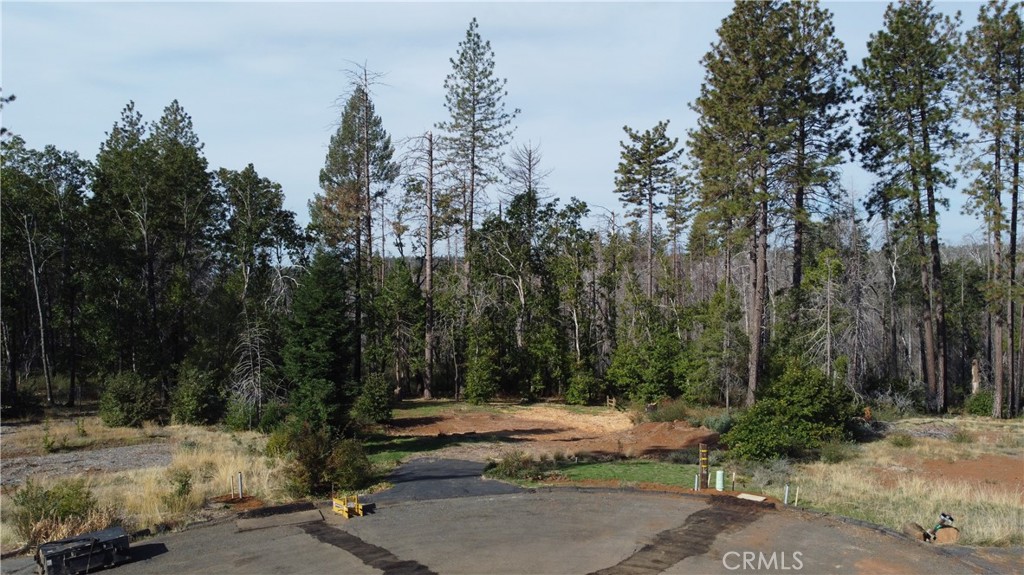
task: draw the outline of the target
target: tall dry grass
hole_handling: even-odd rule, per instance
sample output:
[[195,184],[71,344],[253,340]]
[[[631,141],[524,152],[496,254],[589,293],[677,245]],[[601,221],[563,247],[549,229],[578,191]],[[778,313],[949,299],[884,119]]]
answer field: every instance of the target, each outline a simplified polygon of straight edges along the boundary
[[[861,465],[844,463],[838,464],[813,463],[799,466],[797,475],[791,479],[791,502],[795,496],[796,485],[800,486],[800,505],[878,524],[897,530],[909,520],[928,527],[942,512],[953,513],[961,533],[960,543],[967,545],[1000,546],[1024,544],[1024,490],[1013,491],[1006,488],[963,481],[934,480],[908,473],[891,482],[884,481],[880,475]],[[782,489],[777,487],[770,490],[771,494],[781,498]]]
[[[987,455],[1011,457],[1008,466],[1024,460],[1024,420],[994,420],[976,417],[938,418],[918,418],[897,422],[897,432],[910,433],[931,426],[945,426],[950,432],[946,438],[915,436],[909,446],[901,447],[886,439],[858,446],[856,458],[832,464],[820,462],[797,465],[790,479],[792,501],[795,497],[796,486],[800,487],[800,506],[860,519],[899,530],[905,522],[912,521],[927,527],[943,512],[952,513],[961,532],[961,544],[989,546],[1024,545],[1024,489],[1010,485],[928,476],[917,473],[919,464],[927,460],[966,462]],[[767,489],[768,493],[781,499],[783,486],[773,486]]]
[[148,422],[142,428],[106,427],[97,416],[47,420],[40,424],[22,426],[17,432],[4,436],[3,452],[24,455],[42,455],[50,452],[132,445],[170,438],[171,433],[164,428]]
[[[243,476],[245,494],[269,503],[290,501],[284,486],[285,481],[281,461],[263,456],[266,437],[256,432],[231,433],[191,426],[169,426],[164,428],[133,430],[120,430],[121,436],[111,433],[107,438],[137,437],[142,434],[158,433],[177,446],[170,465],[166,468],[148,468],[109,473],[96,473],[85,476],[86,485],[96,499],[98,509],[115,509],[129,530],[169,527],[173,528],[201,518],[209,509],[206,504],[212,498],[229,494],[239,471]],[[0,544],[5,552],[24,545],[4,515],[0,517]],[[31,430],[31,434],[20,441],[31,444],[43,436],[41,430]],[[38,481],[44,488],[54,486],[62,478],[45,478]],[[4,494],[2,504],[3,509],[12,504],[9,494]],[[61,527],[40,525],[53,530]]]

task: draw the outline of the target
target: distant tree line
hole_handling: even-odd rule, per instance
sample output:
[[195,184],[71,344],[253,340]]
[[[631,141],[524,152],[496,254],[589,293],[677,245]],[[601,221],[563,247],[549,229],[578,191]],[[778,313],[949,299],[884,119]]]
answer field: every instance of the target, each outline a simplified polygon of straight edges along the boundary
[[[1024,52],[1020,4],[994,0],[980,7],[976,24],[963,34],[959,18],[940,15],[929,1],[891,4],[861,63],[851,66],[828,11],[814,2],[738,2],[719,30],[705,58],[700,96],[691,105],[699,120],[682,143],[667,135],[668,119],[643,130],[626,126],[614,182],[623,211],[594,213],[582,200],[553,200],[540,147],[513,137],[517,110],[506,107],[506,81],[496,75],[495,53],[473,19],[444,79],[446,116],[429,132],[393,141],[373,104],[374,72],[355,69],[304,230],[283,206],[284,190],[249,167],[211,169],[190,118],[175,100],[151,123],[129,102],[92,161],[50,146],[34,151],[16,133],[2,136],[2,403],[15,407],[29,388],[65,405],[102,392],[118,374],[130,374],[179,420],[265,427],[285,414],[340,430],[352,419],[382,419],[393,394],[470,400],[559,398],[585,404],[613,396],[644,403],[675,396],[696,403],[749,406],[809,373],[860,402],[909,402],[938,413],[964,402],[979,376],[997,417],[1020,414],[1024,316],[1018,247]],[[986,234],[983,242],[959,246],[942,245],[938,214],[959,183]],[[877,180],[862,196],[866,219],[840,181],[848,158],[856,158]]]

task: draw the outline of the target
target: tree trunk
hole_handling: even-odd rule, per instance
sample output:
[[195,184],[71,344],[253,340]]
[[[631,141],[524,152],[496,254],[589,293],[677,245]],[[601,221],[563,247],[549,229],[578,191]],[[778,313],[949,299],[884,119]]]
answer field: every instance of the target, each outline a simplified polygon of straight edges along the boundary
[[[748,383],[746,397],[746,406],[754,405],[755,395],[762,377],[764,345],[766,341],[765,313],[767,294],[767,256],[768,210],[767,201],[758,201],[757,215],[754,220],[754,233],[750,258],[752,275],[751,282],[752,294],[750,306],[750,352],[748,358]],[[767,188],[765,169],[762,165],[760,186]],[[766,197],[767,189],[763,190]]]
[[38,270],[36,266],[34,244],[28,216],[23,216],[24,231],[29,255],[32,280],[38,316],[41,357],[47,397],[47,403],[53,404],[53,395],[52,380],[46,343],[45,319],[40,290]]
[[804,204],[806,191],[802,178],[804,172],[806,136],[805,120],[801,118],[797,140],[797,183],[794,195],[793,218],[794,234],[793,238],[792,289],[794,295],[791,319],[795,321],[799,317],[802,298],[803,252],[806,213]]
[[425,309],[424,373],[423,388],[423,399],[432,399],[434,356],[433,293],[433,220],[434,162],[433,135],[428,131],[426,135],[427,155],[426,208],[424,273]]

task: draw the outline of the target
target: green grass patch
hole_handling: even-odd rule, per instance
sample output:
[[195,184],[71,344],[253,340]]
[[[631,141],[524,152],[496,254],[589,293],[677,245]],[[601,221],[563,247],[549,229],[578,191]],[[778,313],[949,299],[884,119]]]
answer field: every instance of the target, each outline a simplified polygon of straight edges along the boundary
[[693,487],[694,477],[698,472],[698,465],[683,465],[663,462],[642,460],[625,461],[597,462],[581,463],[567,466],[558,470],[560,476],[572,481],[585,481],[592,480],[599,481],[618,480],[620,484],[639,483],[654,483],[670,486]]

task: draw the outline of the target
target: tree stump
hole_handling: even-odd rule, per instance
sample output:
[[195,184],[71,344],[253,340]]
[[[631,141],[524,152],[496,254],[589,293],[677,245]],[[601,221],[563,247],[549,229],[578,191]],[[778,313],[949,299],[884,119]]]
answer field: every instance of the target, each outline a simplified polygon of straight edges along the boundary
[[919,525],[918,523],[908,522],[902,526],[902,532],[913,539],[920,541],[927,541],[927,536],[924,528]]
[[940,545],[947,544],[955,544],[959,539],[959,530],[954,527],[944,527],[936,532],[933,542]]

